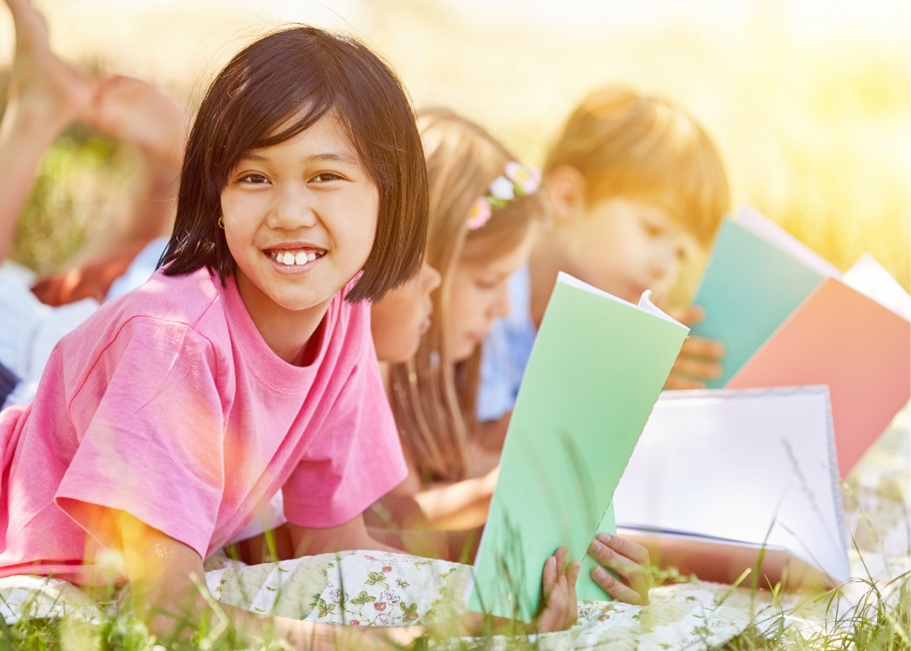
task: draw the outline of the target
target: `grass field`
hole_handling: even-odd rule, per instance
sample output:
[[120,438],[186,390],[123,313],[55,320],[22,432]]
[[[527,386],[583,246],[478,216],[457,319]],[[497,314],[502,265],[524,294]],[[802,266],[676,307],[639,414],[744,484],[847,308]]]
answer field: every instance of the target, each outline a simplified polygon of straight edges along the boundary
[[[705,125],[722,150],[733,186],[735,206],[744,202],[756,206],[837,266],[845,270],[864,250],[872,253],[906,289],[911,288],[911,56],[907,27],[900,38],[881,39],[848,31],[806,38],[777,24],[720,29],[691,24],[579,31],[547,28],[523,15],[472,17],[444,3],[398,0],[343,4],[351,13],[295,3],[256,3],[254,10],[237,3],[35,0],[50,18],[53,45],[62,55],[91,69],[139,76],[163,86],[192,109],[206,81],[232,53],[267,27],[291,18],[302,18],[350,30],[379,48],[399,72],[418,106],[447,104],[486,125],[529,162],[538,163],[563,117],[588,89],[606,82],[623,83],[679,101]],[[79,126],[68,130],[46,156],[16,237],[13,258],[37,270],[46,271],[71,262],[86,242],[122,217],[135,169],[134,153]],[[833,631],[809,640],[795,641],[791,630],[759,635],[750,630],[727,647],[733,651],[788,648],[893,651],[911,649],[908,575],[901,582],[906,597],[891,607],[871,588],[870,607],[862,617],[835,623]],[[0,624],[0,650],[152,649],[153,641],[126,619],[112,619],[95,628],[68,621],[28,620],[9,629]],[[7,15],[0,10],[0,68],[8,63],[13,43]],[[219,650],[230,646],[204,636],[191,648]],[[698,268],[685,281],[690,288],[697,282]],[[0,102],[5,78],[0,74]]]
[[[911,284],[911,184],[911,95],[908,29],[887,40],[845,30],[805,38],[795,27],[742,25],[728,29],[690,23],[583,31],[545,27],[527,16],[457,12],[447,3],[410,0],[342,4],[338,12],[312,3],[261,3],[252,10],[239,3],[118,3],[47,0],[38,4],[48,13],[55,49],[91,68],[139,76],[156,82],[193,107],[206,80],[233,52],[262,30],[296,17],[352,31],[382,51],[400,73],[418,105],[448,104],[485,124],[528,161],[538,163],[561,119],[590,87],[609,82],[623,83],[679,101],[705,125],[722,150],[733,186],[735,206],[746,201],[760,209],[837,266],[846,269],[863,251],[869,251],[908,289]],[[122,212],[121,198],[131,172],[128,155],[83,133],[72,133],[47,158],[32,206],[22,224],[15,255],[23,263],[43,270],[62,263],[72,255],[79,242]],[[0,57],[9,57],[12,36],[8,24],[0,23]],[[902,19],[903,15],[883,16],[882,21]]]

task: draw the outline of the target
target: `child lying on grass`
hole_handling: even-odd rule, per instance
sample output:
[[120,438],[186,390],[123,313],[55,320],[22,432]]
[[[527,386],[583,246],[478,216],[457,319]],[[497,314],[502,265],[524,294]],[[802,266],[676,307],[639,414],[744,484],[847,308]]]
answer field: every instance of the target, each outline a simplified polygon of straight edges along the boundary
[[[279,487],[296,555],[348,549],[385,549],[368,535],[361,512],[404,478],[406,469],[377,368],[365,299],[376,300],[412,277],[420,267],[426,229],[427,203],[424,164],[411,109],[396,77],[373,53],[355,41],[303,26],[271,34],[240,52],[216,79],[202,103],[184,159],[175,227],[160,269],[145,286],[105,305],[57,345],[51,356],[32,404],[9,408],[0,414],[0,442],[4,470],[0,493],[0,523],[5,534],[0,557],[0,575],[49,574],[83,585],[127,581],[137,613],[161,636],[218,616],[200,585],[204,558],[230,538]],[[57,124],[74,108],[47,90],[64,88],[45,67],[54,65],[41,16],[24,0],[6,0],[16,21],[17,45],[12,112],[0,142],[4,162],[39,124],[31,107],[41,106]],[[551,631],[569,626],[575,617],[574,585],[578,564],[565,565],[565,549],[546,562],[542,585],[547,602],[536,628]],[[254,638],[276,631],[295,643],[334,648],[335,627],[261,617],[224,605],[229,621]],[[359,632],[363,646],[397,633],[393,628],[382,634]],[[80,79],[68,78],[73,90],[81,94]]]

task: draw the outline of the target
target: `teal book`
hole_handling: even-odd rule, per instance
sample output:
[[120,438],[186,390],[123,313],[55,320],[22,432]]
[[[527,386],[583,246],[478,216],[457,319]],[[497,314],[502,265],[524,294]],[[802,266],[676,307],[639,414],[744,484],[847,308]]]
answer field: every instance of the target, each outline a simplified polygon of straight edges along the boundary
[[[689,330],[653,306],[645,294],[637,307],[561,273],[550,299],[522,382],[506,437],[498,480],[476,561],[468,601],[471,610],[530,622],[540,605],[543,563],[561,546],[567,546],[570,560],[585,560],[589,543],[600,530],[614,531],[611,498]],[[587,572],[592,567],[590,559],[584,566],[578,585],[579,599],[609,599]]]
[[733,219],[724,220],[702,283],[693,302],[705,309],[706,319],[692,327],[692,334],[724,343],[727,351],[723,361],[723,374],[719,379],[707,382],[707,388],[722,388],[792,313],[799,306],[829,277],[840,277],[840,272],[772,222],[751,208],[745,208]]

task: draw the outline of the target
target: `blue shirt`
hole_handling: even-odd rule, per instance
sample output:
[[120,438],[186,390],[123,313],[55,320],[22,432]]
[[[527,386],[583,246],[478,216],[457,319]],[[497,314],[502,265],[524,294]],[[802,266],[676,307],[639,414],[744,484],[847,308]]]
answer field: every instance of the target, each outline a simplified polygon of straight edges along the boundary
[[480,421],[489,421],[498,419],[513,409],[524,372],[529,359],[536,335],[536,330],[531,314],[529,269],[526,265],[517,271],[507,280],[512,310],[507,317],[495,321],[491,330],[483,344],[480,385],[476,409],[476,415]]
[[165,250],[169,241],[169,237],[159,237],[148,244],[133,260],[125,272],[113,282],[105,298],[106,301],[126,293],[141,286],[149,279],[156,269],[158,261]]

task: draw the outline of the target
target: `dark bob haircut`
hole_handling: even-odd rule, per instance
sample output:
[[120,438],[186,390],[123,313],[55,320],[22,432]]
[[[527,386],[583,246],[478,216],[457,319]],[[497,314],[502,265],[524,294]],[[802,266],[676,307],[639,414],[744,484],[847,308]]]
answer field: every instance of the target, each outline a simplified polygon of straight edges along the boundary
[[166,275],[189,274],[205,266],[223,281],[237,268],[218,222],[221,215],[221,194],[231,171],[244,154],[289,140],[331,112],[340,120],[379,194],[379,211],[375,241],[361,277],[345,298],[352,303],[365,299],[375,301],[414,275],[420,267],[425,245],[428,215],[428,191],[422,147],[411,104],[398,78],[378,56],[360,42],[312,27],[299,26],[272,33],[245,48],[232,59],[206,92],[189,137],[180,182],[175,226],[167,248],[159,262]]

